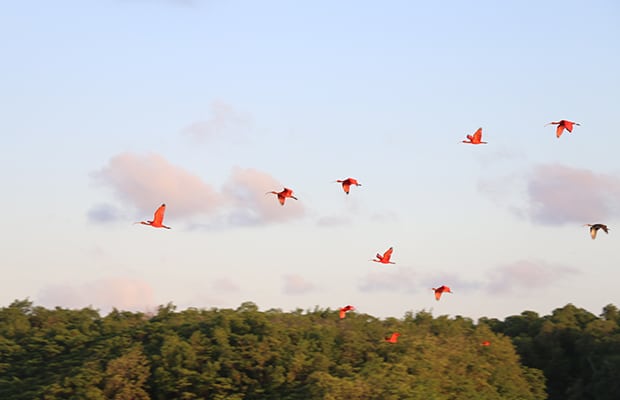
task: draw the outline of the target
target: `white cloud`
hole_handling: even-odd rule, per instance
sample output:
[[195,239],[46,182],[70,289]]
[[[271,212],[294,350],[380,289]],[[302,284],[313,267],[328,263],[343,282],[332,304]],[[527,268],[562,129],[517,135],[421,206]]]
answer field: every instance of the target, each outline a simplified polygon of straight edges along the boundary
[[[194,174],[169,162],[159,154],[141,155],[130,153],[122,153],[111,158],[107,166],[92,174],[96,182],[112,189],[116,196],[128,206],[135,207],[143,214],[142,218],[150,219],[157,207],[164,202],[167,206],[166,217],[169,225],[174,226],[170,218],[186,218],[204,215],[209,217],[209,222],[192,221],[193,227],[206,227],[210,229],[225,226],[249,226],[284,221],[302,217],[305,213],[303,202],[289,199],[283,208],[273,194],[265,195],[267,191],[280,191],[284,186],[269,174],[253,169],[233,168],[231,175],[220,191]],[[88,214],[89,220],[96,222],[105,222],[119,217],[123,214],[113,206],[106,204],[93,207]]]
[[426,274],[420,280],[423,284],[425,288],[432,289],[430,288],[446,285],[453,289],[457,287],[459,292],[471,292],[479,290],[485,286],[483,282],[476,280],[463,279],[458,274],[451,272],[446,273],[442,272],[434,272],[430,274]]
[[489,279],[486,287],[489,292],[494,293],[508,293],[518,290],[526,290],[543,288],[551,286],[560,281],[580,272],[575,268],[559,265],[554,265],[541,261],[533,261],[521,260],[516,262],[495,268],[488,273]]
[[620,209],[620,177],[595,173],[589,170],[575,168],[555,164],[557,165],[542,165],[535,168],[530,175],[527,190],[529,205],[528,213],[531,219],[542,224],[555,225],[566,223],[585,223],[608,218],[619,213]]
[[131,153],[122,153],[111,158],[107,166],[92,175],[96,181],[104,185],[111,187],[119,198],[135,206],[144,213],[152,213],[162,203],[168,203],[174,210],[174,215],[183,216],[212,212],[224,202],[220,195],[208,184],[203,181],[198,176],[168,162],[163,156],[156,154],[151,154],[143,156]]
[[420,277],[410,268],[406,268],[396,267],[392,265],[387,266],[378,263],[375,267],[383,270],[368,273],[362,278],[359,289],[365,292],[375,292],[379,291],[396,292],[414,292],[419,285],[418,278]]
[[[478,183],[478,190],[497,203],[505,207],[519,217],[524,218],[543,225],[560,225],[568,223],[587,223],[602,222],[610,218],[620,216],[620,177],[616,175],[596,173],[592,171],[558,164],[546,164],[536,166],[526,173],[520,176],[515,174],[491,180],[484,180]],[[523,198],[522,204],[515,203],[514,198]]]
[[101,279],[80,284],[67,284],[51,285],[42,289],[39,294],[39,302],[49,307],[59,306],[69,308],[80,308],[92,306],[106,313],[113,308],[130,311],[145,311],[155,306],[153,289],[147,282],[137,279],[118,277]]
[[463,279],[459,274],[452,272],[446,273],[434,271],[430,272],[415,272],[412,268],[386,267],[382,270],[369,273],[361,279],[359,289],[364,292],[388,292],[411,293],[421,291],[430,291],[434,287],[447,285],[456,293],[485,291],[494,294],[504,293],[509,294],[519,290],[531,290],[544,289],[552,286],[561,281],[579,273],[577,269],[568,266],[551,264],[541,261],[533,261],[521,260],[512,263],[499,266],[488,270],[486,276],[480,279]]
[[117,206],[105,203],[101,203],[103,204],[98,204],[90,208],[87,213],[87,217],[89,221],[97,223],[108,223],[118,221],[127,218]]
[[329,227],[340,226],[351,225],[352,221],[351,218],[340,216],[326,216],[318,219],[317,225],[323,227]]
[[240,288],[236,283],[231,280],[227,278],[220,278],[213,282],[212,287],[214,291],[219,292],[227,293],[234,292],[239,292]]
[[303,200],[287,199],[284,207],[280,205],[275,195],[265,193],[269,191],[280,191],[285,187],[270,175],[266,173],[253,169],[234,168],[229,180],[224,186],[222,192],[231,206],[231,212],[229,216],[229,222],[234,225],[254,225],[260,223],[282,221],[302,217],[305,213]]
[[226,136],[242,134],[250,128],[252,124],[252,120],[250,116],[236,110],[230,105],[220,101],[216,101],[210,104],[210,118],[195,122],[183,129],[183,133],[198,141]]
[[296,274],[283,275],[284,284],[283,293],[290,295],[295,295],[304,294],[315,290],[315,285],[308,281],[300,275]]

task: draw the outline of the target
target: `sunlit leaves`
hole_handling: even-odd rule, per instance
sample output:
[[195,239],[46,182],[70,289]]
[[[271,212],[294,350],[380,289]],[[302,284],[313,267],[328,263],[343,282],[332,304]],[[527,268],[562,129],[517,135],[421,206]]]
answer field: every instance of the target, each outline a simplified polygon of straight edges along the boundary
[[[246,302],[236,309],[189,309],[178,312],[173,304],[162,306],[152,315],[114,310],[103,318],[93,309],[72,310],[35,307],[28,301],[18,301],[0,310],[0,398],[23,399],[41,398],[52,399],[76,398],[103,399],[364,399],[545,399],[545,385],[552,398],[612,398],[605,394],[618,392],[617,376],[620,365],[620,338],[618,309],[608,304],[599,318],[570,304],[544,317],[529,311],[503,320],[481,318],[477,324],[465,317],[432,316],[428,311],[407,312],[402,319],[393,318],[381,319],[355,312],[340,320],[337,310],[323,309],[261,312],[254,303]],[[397,343],[388,343],[383,338],[393,332],[401,333]]]

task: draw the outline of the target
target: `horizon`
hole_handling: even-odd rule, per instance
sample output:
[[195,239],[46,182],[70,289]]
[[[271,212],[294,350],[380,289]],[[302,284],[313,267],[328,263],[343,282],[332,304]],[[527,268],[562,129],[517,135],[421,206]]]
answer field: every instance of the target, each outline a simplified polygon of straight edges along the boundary
[[[231,311],[236,312],[249,304],[256,306],[256,311],[262,313],[268,313],[276,311],[281,313],[294,314],[300,312],[304,315],[309,315],[318,312],[329,312],[337,315],[343,306],[333,307],[324,307],[317,305],[311,308],[304,309],[299,307],[294,309],[270,308],[261,308],[260,305],[249,300],[241,303],[235,307],[202,307],[188,306],[184,308],[180,308],[172,302],[151,307],[144,309],[138,309],[132,310],[113,307],[107,310],[103,310],[89,305],[82,307],[70,307],[54,306],[48,307],[37,304],[28,298],[23,299],[15,299],[9,304],[0,306],[0,308],[7,308],[25,301],[30,303],[32,308],[40,307],[49,310],[60,308],[65,310],[76,311],[86,309],[94,311],[98,313],[100,317],[104,318],[115,312],[127,312],[135,314],[142,314],[150,318],[156,316],[161,309],[171,308],[173,312],[180,313],[188,311],[210,312]],[[572,303],[567,304],[553,308],[550,312],[540,313],[533,310],[523,310],[520,312],[502,317],[487,316],[483,315],[474,318],[464,315],[434,314],[432,308],[429,309],[405,310],[402,316],[376,316],[372,314],[364,312],[360,312],[357,307],[347,312],[362,315],[367,315],[382,321],[389,319],[403,320],[409,315],[428,314],[433,318],[448,317],[449,319],[464,318],[470,319],[474,324],[479,325],[482,318],[504,321],[509,317],[520,316],[524,314],[533,312],[537,314],[539,318],[543,318],[552,316],[554,311],[560,310],[570,306],[583,310],[599,318],[603,318],[606,306],[618,307],[611,303],[601,307],[600,312],[593,311]]]

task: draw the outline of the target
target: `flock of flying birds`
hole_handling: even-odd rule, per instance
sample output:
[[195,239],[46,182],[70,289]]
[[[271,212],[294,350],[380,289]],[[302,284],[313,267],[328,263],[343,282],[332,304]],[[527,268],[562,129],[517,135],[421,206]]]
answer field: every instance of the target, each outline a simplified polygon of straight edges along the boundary
[[[163,204],[157,208],[154,214],[153,220],[136,222],[136,224],[142,224],[157,228],[172,229],[162,223],[167,205]],[[580,124],[569,120],[552,121],[544,126],[557,124],[556,133],[558,139],[566,129],[570,134],[575,126],[580,126]],[[281,205],[284,206],[287,198],[298,200],[293,194],[293,190],[285,187],[281,192],[269,191],[264,194],[274,194]],[[370,260],[371,261],[383,264],[395,264],[391,259],[393,251],[393,247],[389,247],[383,254],[377,253],[374,259]],[[461,142],[475,145],[482,144],[488,144],[482,140],[482,128],[478,128],[473,135],[466,135],[467,139]],[[349,196],[351,186],[362,186],[355,178],[348,178],[343,180],[336,180],[335,183],[341,183],[344,192]],[[609,228],[604,224],[597,223],[593,224],[584,224],[589,227],[591,238],[595,239],[598,231],[603,230],[607,235]],[[443,293],[453,293],[449,286],[443,285],[436,288],[432,288],[436,300],[439,301]],[[339,308],[339,318],[344,320],[347,312],[355,310],[355,306],[350,305]],[[388,336],[383,339],[389,343],[396,343],[401,333],[395,332]],[[490,346],[490,341],[485,341],[481,343],[484,346]]]

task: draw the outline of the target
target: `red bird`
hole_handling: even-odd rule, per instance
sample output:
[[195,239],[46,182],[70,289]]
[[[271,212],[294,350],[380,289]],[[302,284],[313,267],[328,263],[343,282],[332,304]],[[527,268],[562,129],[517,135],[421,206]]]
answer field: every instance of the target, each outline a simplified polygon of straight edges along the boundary
[[339,313],[340,319],[344,319],[346,316],[346,312],[355,310],[355,307],[351,305],[347,305],[347,306],[340,308],[340,312]]
[[490,346],[491,342],[490,344],[490,341],[484,341],[480,344],[483,346]]
[[153,220],[151,221],[144,221],[134,223],[136,224],[140,224],[149,225],[155,228],[160,228],[171,229],[170,227],[163,225],[163,220],[166,206],[167,205],[163,204],[155,211]]
[[284,188],[281,192],[272,191],[265,193],[268,194],[276,194],[279,201],[282,206],[284,206],[286,198],[291,198],[297,200],[297,199],[293,194],[293,190],[292,190],[288,188]]
[[559,139],[562,134],[565,128],[569,133],[573,131],[572,130],[574,125],[580,126],[580,124],[572,121],[565,120],[561,120],[556,122],[551,122],[545,125],[546,126],[551,124],[554,125],[558,125],[556,129],[556,137]]
[[335,181],[338,183],[342,183],[342,186],[344,191],[348,196],[350,189],[350,185],[362,186],[356,179],[352,178],[348,178],[344,180],[339,180]]
[[393,332],[391,336],[388,337],[388,336],[385,337],[385,341],[389,343],[397,343],[398,339],[398,338],[401,334],[397,332]]
[[441,297],[441,296],[444,292],[449,293],[453,293],[449,287],[444,285],[441,286],[437,288],[432,288],[432,289],[435,293],[435,297],[437,301],[439,301]]
[[482,135],[482,128],[480,128],[472,135],[467,135],[467,140],[463,140],[462,143],[475,144],[487,144],[487,142],[481,141]]
[[376,259],[370,260],[372,261],[384,264],[394,264],[396,263],[390,261],[390,260],[393,250],[392,246],[389,249],[385,251],[383,255],[380,255],[378,252],[376,255]]

